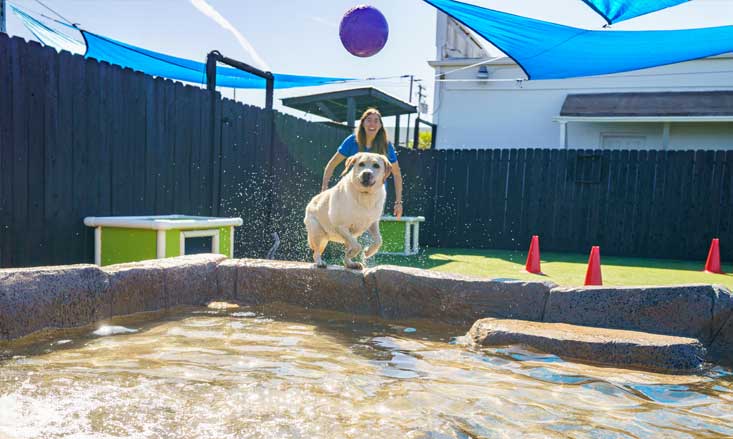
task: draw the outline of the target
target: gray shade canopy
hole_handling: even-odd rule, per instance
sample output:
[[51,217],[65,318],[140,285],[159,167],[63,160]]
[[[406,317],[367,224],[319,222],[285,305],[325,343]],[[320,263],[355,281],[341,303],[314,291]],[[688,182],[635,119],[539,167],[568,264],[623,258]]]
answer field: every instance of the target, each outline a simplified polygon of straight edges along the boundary
[[307,95],[282,99],[282,105],[339,122],[346,122],[349,127],[353,128],[356,120],[366,109],[372,107],[377,108],[383,117],[396,116],[415,113],[417,112],[416,106],[387,94],[382,91],[372,87],[359,88]]

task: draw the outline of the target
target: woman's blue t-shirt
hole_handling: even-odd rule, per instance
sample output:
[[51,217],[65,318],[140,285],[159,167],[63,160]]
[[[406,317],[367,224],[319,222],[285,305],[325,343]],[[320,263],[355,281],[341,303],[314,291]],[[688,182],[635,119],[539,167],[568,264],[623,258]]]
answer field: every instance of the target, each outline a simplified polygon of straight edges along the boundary
[[[354,134],[352,134],[345,138],[344,140],[337,150],[337,152],[346,157],[351,156],[359,152],[359,147]],[[390,163],[394,163],[398,161],[396,152],[391,143],[388,143],[387,153],[387,157]]]

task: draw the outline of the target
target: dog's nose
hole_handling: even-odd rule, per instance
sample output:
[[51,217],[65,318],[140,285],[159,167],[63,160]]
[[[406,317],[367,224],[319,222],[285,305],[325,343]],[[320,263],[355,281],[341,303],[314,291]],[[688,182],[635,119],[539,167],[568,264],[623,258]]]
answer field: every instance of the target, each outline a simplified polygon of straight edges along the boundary
[[373,173],[370,171],[365,171],[361,173],[360,177],[362,184],[370,184],[373,178]]

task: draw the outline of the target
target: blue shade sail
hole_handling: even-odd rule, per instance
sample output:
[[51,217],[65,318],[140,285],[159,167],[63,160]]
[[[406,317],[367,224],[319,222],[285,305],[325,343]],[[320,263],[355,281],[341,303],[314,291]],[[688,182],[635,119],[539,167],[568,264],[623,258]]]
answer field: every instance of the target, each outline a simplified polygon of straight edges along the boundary
[[25,26],[38,40],[44,44],[61,50],[65,50],[71,53],[83,55],[86,49],[85,44],[62,33],[55,31],[14,6],[10,5],[13,12],[21,21]]
[[[13,8],[26,26],[43,44],[62,50],[84,54],[85,58],[92,58],[112,64],[133,69],[151,75],[194,83],[206,84],[206,62],[199,62],[176,57],[134,46],[83,30],[80,30],[84,38],[86,45],[48,27],[29,15],[17,9]],[[235,88],[266,89],[266,80],[247,72],[228,67],[217,67],[217,86]],[[315,86],[354,80],[349,78],[292,75],[274,73],[274,85],[275,89]]]
[[678,30],[634,31],[600,30],[587,30],[547,22],[497,11],[451,0],[424,0],[477,33],[518,63],[529,79],[558,79],[609,74],[636,70],[692,60],[733,51],[733,26]]
[[[141,71],[151,75],[197,83],[206,84],[206,68],[205,63],[180,58],[152,51],[124,43],[86,31],[82,31],[87,44],[86,57]],[[264,89],[266,85],[265,79],[247,72],[227,67],[217,67],[217,86],[237,88],[245,88]],[[322,85],[351,80],[348,78],[341,78],[280,74],[274,73],[274,85],[276,89]]]
[[691,0],[582,0],[590,7],[599,14],[610,24],[615,23],[681,4]]

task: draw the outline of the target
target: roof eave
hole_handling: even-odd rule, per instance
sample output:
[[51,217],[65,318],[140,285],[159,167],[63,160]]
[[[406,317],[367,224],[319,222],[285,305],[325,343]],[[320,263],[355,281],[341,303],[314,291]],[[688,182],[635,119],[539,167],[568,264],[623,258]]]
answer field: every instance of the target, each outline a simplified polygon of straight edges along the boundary
[[553,122],[600,122],[613,123],[636,122],[726,122],[733,122],[733,115],[713,116],[564,116],[560,115],[553,118]]

